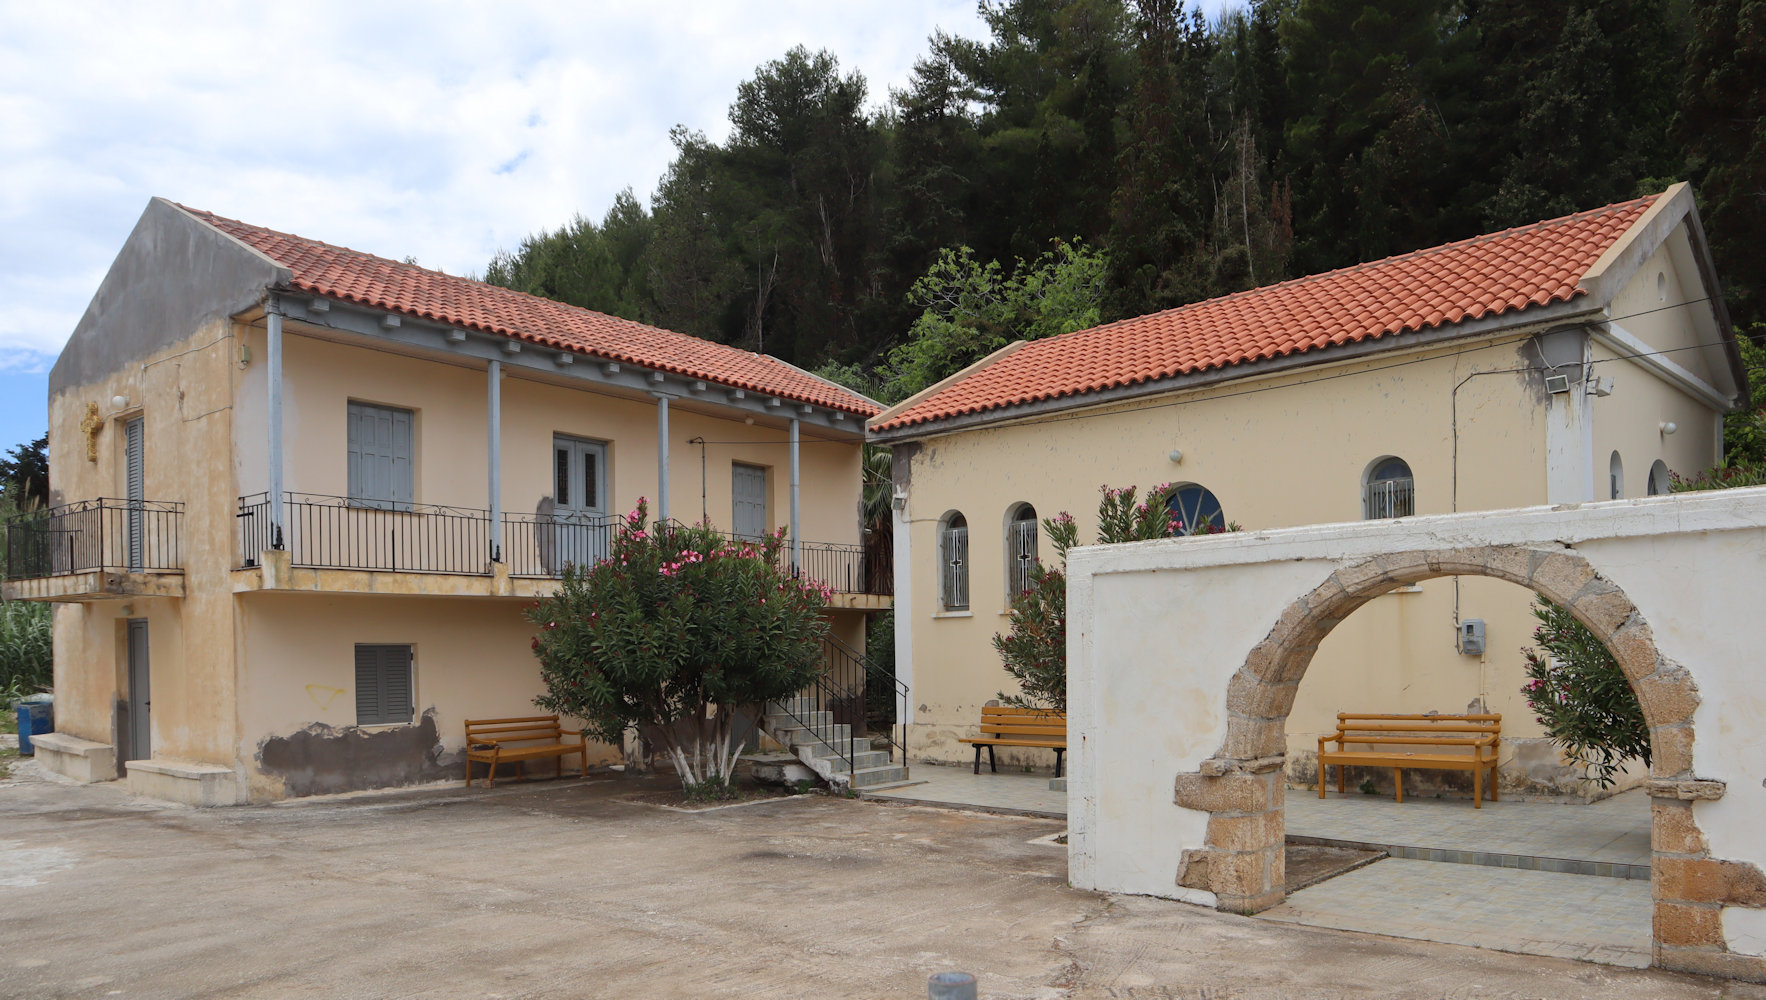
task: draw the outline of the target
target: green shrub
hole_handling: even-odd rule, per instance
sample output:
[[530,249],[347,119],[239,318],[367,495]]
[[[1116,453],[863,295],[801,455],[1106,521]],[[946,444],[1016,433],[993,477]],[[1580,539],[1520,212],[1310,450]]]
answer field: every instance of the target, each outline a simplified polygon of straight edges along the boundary
[[48,688],[53,679],[52,610],[50,606],[31,602],[0,602],[0,708],[8,707],[21,697]]
[[708,783],[729,785],[739,747],[732,738],[738,709],[755,713],[767,701],[789,697],[809,684],[821,668],[821,645],[829,627],[822,614],[830,593],[825,586],[793,577],[780,564],[782,531],[759,543],[732,543],[708,528],[658,522],[645,530],[647,506],[642,499],[614,540],[608,557],[585,569],[569,568],[556,595],[533,603],[526,617],[540,629],[532,644],[547,692],[534,700],[540,707],[584,720],[589,735],[617,746],[632,727],[667,750],[685,789],[696,798],[709,796]]
[[1523,649],[1529,682],[1521,689],[1550,738],[1602,788],[1611,787],[1626,759],[1639,759],[1647,766],[1650,761],[1649,731],[1635,694],[1612,655],[1596,637],[1564,608],[1538,597],[1532,611],[1540,623],[1533,634],[1538,649]]

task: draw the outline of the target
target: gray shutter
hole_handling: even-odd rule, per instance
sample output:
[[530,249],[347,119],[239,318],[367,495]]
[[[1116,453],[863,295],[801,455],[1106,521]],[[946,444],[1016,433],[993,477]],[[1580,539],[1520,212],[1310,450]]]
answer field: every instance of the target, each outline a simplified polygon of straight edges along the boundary
[[382,502],[372,506],[391,506],[410,503],[414,498],[412,413],[407,410],[350,402],[348,406],[348,495],[351,499]]
[[743,538],[760,539],[766,532],[766,473],[764,468],[733,463],[732,483],[733,487],[733,521],[732,528],[735,534]]
[[382,647],[382,696],[383,720],[388,723],[407,723],[411,721],[414,711],[412,692],[412,651],[409,645],[391,645]]
[[357,725],[406,724],[415,716],[412,694],[412,648],[408,645],[385,645],[357,644],[355,650]]
[[369,645],[356,645],[355,650],[356,720],[358,725],[371,725],[380,724],[382,720],[381,695],[381,666],[380,647]]
[[126,497],[128,502],[126,550],[127,554],[127,568],[131,571],[140,571],[144,564],[144,514],[142,502],[144,498],[144,453],[143,420],[138,417],[125,423]]
[[406,410],[387,410],[390,432],[388,442],[389,468],[388,498],[402,504],[409,504],[414,498],[412,413]]

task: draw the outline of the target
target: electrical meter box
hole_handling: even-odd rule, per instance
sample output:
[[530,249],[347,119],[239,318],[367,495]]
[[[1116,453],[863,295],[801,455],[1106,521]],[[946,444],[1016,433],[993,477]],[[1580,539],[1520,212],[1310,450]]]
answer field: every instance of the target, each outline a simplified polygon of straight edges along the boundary
[[1461,654],[1470,655],[1482,655],[1485,651],[1485,621],[1481,619],[1466,619],[1461,622],[1458,629],[1458,649]]

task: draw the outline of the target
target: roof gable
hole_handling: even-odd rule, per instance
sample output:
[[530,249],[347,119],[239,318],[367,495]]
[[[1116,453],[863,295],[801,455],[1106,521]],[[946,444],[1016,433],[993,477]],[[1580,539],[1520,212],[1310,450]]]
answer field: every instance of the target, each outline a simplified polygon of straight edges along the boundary
[[585,354],[868,417],[882,408],[874,401],[773,357],[752,352],[472,280],[244,223],[180,205],[181,210],[290,270],[289,285],[303,291],[549,347]]
[[894,431],[955,417],[985,413],[1023,404],[1067,398],[1385,338],[1402,347],[1400,335],[1528,310],[1588,294],[1581,280],[1661,196],[1657,195],[1206,301],[1025,344],[880,414],[869,425],[873,432]]

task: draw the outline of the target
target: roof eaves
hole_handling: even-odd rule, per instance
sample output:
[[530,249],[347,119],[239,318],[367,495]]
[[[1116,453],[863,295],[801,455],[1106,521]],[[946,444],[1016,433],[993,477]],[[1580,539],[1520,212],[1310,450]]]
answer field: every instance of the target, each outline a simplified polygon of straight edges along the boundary
[[930,398],[950,386],[1000,361],[1026,346],[1031,341],[1018,340],[1004,346],[970,365],[872,416],[866,426],[885,423],[923,401]]
[[1073,393],[924,420],[880,430],[876,428],[884,417],[873,418],[867,439],[875,444],[891,444],[953,433],[1034,416],[1133,401],[1140,398],[1281,373],[1300,368],[1351,361],[1387,351],[1425,347],[1454,340],[1533,332],[1534,328],[1553,327],[1598,314],[1599,309],[1584,295],[1545,304],[1394,336],[1371,337],[1345,344],[1294,352],[1081,393]]

